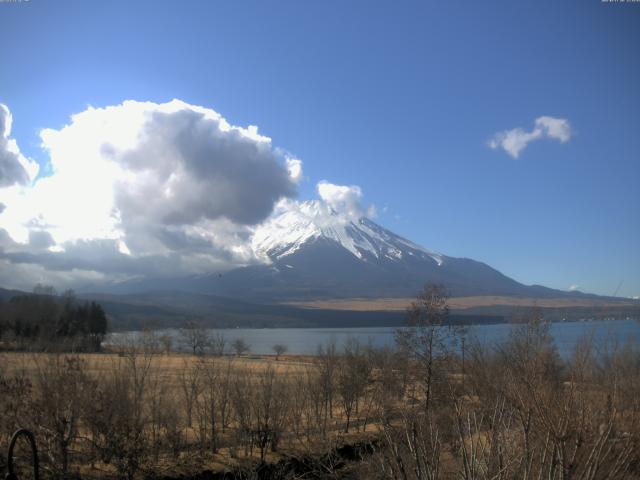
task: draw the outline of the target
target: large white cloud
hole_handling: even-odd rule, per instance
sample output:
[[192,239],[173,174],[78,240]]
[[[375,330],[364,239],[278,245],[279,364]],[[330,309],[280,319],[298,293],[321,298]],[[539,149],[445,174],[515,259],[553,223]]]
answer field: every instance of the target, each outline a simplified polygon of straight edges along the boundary
[[38,172],[38,164],[22,155],[15,140],[10,137],[12,126],[12,116],[7,106],[0,104],[0,188],[15,185],[25,185],[31,182]]
[[214,271],[255,261],[249,240],[253,226],[267,218],[280,199],[295,197],[297,184],[302,177],[302,161],[283,155],[254,125],[244,128],[231,125],[215,111],[176,100],[164,104],[130,101],[104,108],[91,108],[72,116],[70,123],[59,130],[47,129],[41,132],[42,146],[49,154],[52,175],[31,182],[34,173],[30,162],[20,155],[15,142],[8,140],[11,123],[10,111],[3,107],[0,153],[10,152],[14,157],[3,156],[19,163],[29,175],[14,175],[0,186],[0,230],[0,261],[3,265],[0,284],[7,284],[7,274],[20,276],[15,268],[20,265],[34,274],[53,273],[54,278],[68,280],[74,271],[79,279],[144,275],[174,275]]
[[556,118],[548,116],[541,116],[535,120],[534,128],[530,131],[526,131],[519,127],[509,130],[502,131],[497,133],[489,140],[488,144],[490,148],[495,149],[501,148],[514,158],[518,158],[521,152],[533,141],[545,138],[553,139],[565,143],[571,138],[572,134],[571,125],[567,119]]

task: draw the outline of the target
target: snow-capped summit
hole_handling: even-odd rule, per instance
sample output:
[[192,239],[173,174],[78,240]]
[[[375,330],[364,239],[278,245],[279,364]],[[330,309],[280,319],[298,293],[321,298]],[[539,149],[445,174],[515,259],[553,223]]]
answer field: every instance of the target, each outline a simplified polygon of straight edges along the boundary
[[359,260],[382,259],[399,260],[407,256],[417,258],[430,258],[440,266],[445,258],[440,254],[426,249],[387,230],[365,217],[355,217],[338,213],[326,204],[318,200],[304,202],[273,218],[257,229],[253,237],[252,245],[256,255],[269,261],[282,260],[286,257],[293,254],[305,245],[322,240],[333,242],[346,250]]

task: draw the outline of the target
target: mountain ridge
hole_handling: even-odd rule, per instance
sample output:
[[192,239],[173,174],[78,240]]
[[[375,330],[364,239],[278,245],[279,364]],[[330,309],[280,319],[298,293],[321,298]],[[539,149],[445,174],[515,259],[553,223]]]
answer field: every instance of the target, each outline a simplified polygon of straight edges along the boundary
[[261,265],[253,265],[233,270],[220,277],[209,277],[210,285],[202,287],[207,291],[233,296],[243,290],[250,295],[261,299],[326,298],[398,296],[413,296],[427,282],[443,283],[455,296],[484,295],[541,296],[575,296],[574,292],[565,292],[544,287],[523,285],[482,262],[467,258],[450,257],[426,248],[394,233],[366,217],[338,215],[333,209],[318,201],[308,201],[265,222],[255,233],[252,244],[257,256],[261,256],[266,261]]
[[394,233],[357,212],[339,214],[324,202],[315,200],[300,203],[271,218],[256,229],[252,238],[252,247],[258,261],[226,272],[179,278],[149,279],[134,280],[101,288],[104,292],[119,293],[139,293],[152,290],[178,290],[247,300],[262,303],[279,303],[302,300],[367,297],[413,297],[427,282],[442,283],[453,296],[493,295],[541,298],[595,296],[587,293],[558,290],[538,285],[526,285],[512,279],[486,264],[469,258],[452,257],[428,249]]

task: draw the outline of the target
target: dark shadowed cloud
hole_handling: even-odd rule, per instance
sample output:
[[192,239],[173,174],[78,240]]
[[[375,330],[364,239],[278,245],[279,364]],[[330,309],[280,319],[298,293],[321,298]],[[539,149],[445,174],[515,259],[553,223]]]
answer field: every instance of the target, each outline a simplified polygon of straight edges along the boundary
[[[12,117],[8,108],[4,105],[0,103],[0,188],[18,184],[25,185],[30,182],[37,171],[37,165],[22,156],[15,141],[10,138],[12,123]],[[3,209],[0,205],[0,214]]]

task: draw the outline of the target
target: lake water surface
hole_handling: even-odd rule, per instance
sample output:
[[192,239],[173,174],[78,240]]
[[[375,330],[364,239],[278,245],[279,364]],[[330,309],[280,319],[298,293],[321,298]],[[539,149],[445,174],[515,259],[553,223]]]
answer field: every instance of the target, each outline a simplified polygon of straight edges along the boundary
[[[394,334],[396,327],[363,327],[359,328],[284,328],[262,329],[218,329],[213,331],[224,335],[228,345],[237,338],[243,338],[251,347],[251,354],[273,354],[272,346],[277,343],[286,345],[290,354],[315,354],[319,345],[335,340],[339,348],[348,339],[352,337],[363,343],[378,346],[392,345],[394,341]],[[625,320],[608,320],[586,321],[553,323],[550,328],[560,355],[566,357],[570,355],[580,339],[587,335],[592,335],[596,344],[602,345],[606,343],[622,345],[627,342],[640,343],[640,322],[632,319]],[[467,336],[489,344],[499,343],[507,339],[512,328],[511,324],[496,324],[469,327]],[[140,332],[129,332],[125,333],[112,333],[106,343],[118,342],[122,337],[137,336]],[[161,333],[167,333],[174,337],[174,348],[185,350],[180,344],[179,330],[165,330]]]

